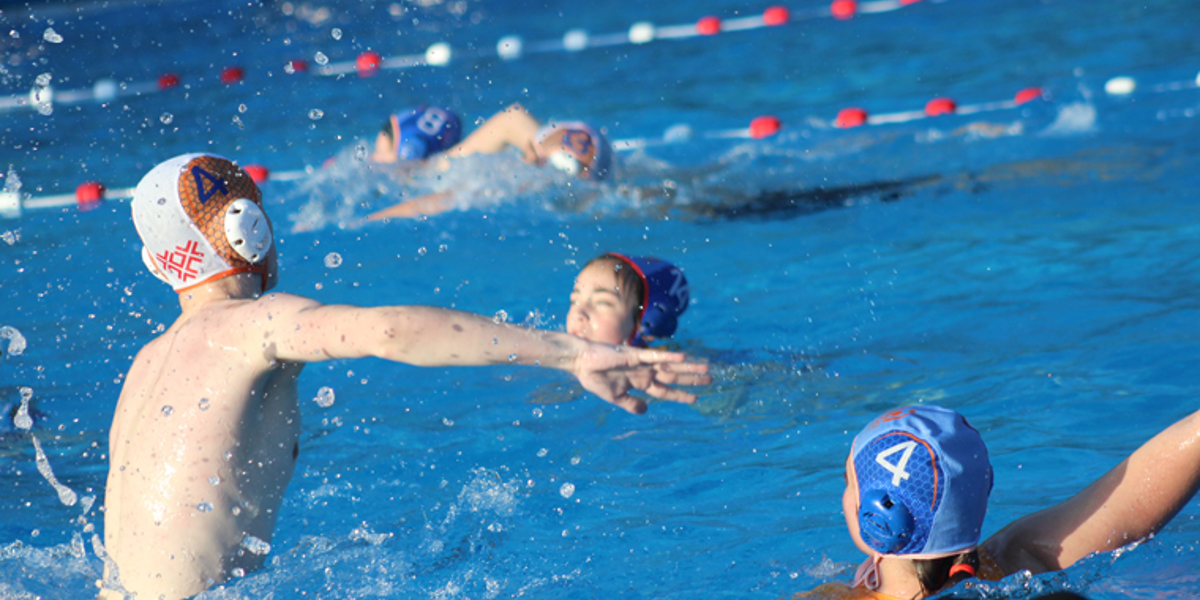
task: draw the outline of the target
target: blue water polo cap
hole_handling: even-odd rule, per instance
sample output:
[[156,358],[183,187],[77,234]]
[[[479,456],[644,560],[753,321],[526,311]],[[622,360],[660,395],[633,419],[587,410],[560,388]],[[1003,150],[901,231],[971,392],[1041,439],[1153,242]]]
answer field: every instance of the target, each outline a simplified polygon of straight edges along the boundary
[[420,106],[394,115],[396,130],[396,148],[398,159],[409,160],[423,159],[448,149],[458,143],[461,137],[461,122],[457,115],[448,109],[433,107]]
[[987,450],[979,433],[969,425],[963,416],[952,410],[926,405],[899,408],[878,417],[859,433],[853,444],[851,458],[858,486],[858,516],[860,536],[869,547],[883,555],[945,555],[972,550],[978,545],[993,478]]
[[670,262],[652,257],[628,256],[610,252],[608,255],[618,259],[633,268],[643,283],[642,309],[638,319],[640,325],[631,341],[635,345],[646,346],[649,341],[646,337],[659,338],[670,337],[676,331],[679,317],[686,311],[690,297],[688,282],[682,271]]

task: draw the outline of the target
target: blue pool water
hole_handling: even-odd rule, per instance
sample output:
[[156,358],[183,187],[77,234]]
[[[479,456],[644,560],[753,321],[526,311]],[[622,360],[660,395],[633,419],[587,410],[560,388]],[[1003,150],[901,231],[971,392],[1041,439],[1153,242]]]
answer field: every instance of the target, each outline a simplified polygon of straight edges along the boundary
[[[323,54],[336,64],[371,48],[386,56],[419,52],[434,42],[487,51],[505,34],[550,40],[573,28],[619,33],[638,20],[664,25],[757,14],[768,6],[716,0],[650,4],[457,0],[413,3],[116,2],[3,6],[4,93],[23,94],[46,72],[57,89],[87,88],[103,77],[142,82],[175,71],[184,87],[115,101],[0,113],[0,167],[31,196],[68,193],[86,179],[130,187],[153,164],[182,152],[207,150],[281,171],[312,169],[307,177],[263,185],[279,238],[282,289],[330,302],[450,306],[550,328],[562,328],[572,279],[582,263],[607,249],[670,258],[686,270],[694,299],[675,338],[678,347],[711,364],[717,379],[693,407],[657,404],[637,418],[585,395],[559,373],[511,368],[421,369],[370,360],[312,365],[300,379],[305,438],[266,569],[204,594],[202,598],[784,598],[831,580],[847,580],[859,559],[839,513],[843,466],[852,436],[876,413],[906,402],[935,402],[963,411],[988,442],[997,475],[984,533],[1081,490],[1158,430],[1197,408],[1200,224],[1197,219],[1200,89],[1154,92],[1151,86],[1195,79],[1200,7],[1184,2],[947,0],[841,22],[827,18],[718,36],[501,60],[474,59],[359,78],[284,74],[286,61]],[[0,223],[0,323],[21,333],[23,352],[0,334],[0,395],[9,404],[27,387],[41,417],[32,434],[0,430],[0,598],[90,598],[101,569],[91,539],[102,530],[108,425],[130,357],[178,313],[173,294],[143,271],[126,202],[115,199],[94,210],[40,209]],[[453,105],[470,124],[516,101],[538,115],[603,123],[613,139],[656,138],[681,123],[698,133],[691,142],[620,153],[612,183],[575,183],[504,156],[475,159],[446,173],[370,171],[356,159],[355,143],[373,136],[388,111],[423,102]],[[989,599],[1065,587],[1098,599],[1196,597],[1200,584],[1200,501],[1193,500],[1157,537],[1126,551],[1093,557],[1057,576],[1012,579],[984,590]],[[1050,97],[1018,108],[842,130],[827,125],[840,108],[859,105],[875,115],[920,109],[936,95],[971,104],[1007,99],[1028,86],[1043,86]],[[423,220],[364,223],[365,214],[406,197],[451,188],[465,190],[458,210]],[[769,113],[784,122],[782,134],[763,140],[704,138]],[[58,484],[79,497],[68,507],[38,467],[35,435]],[[1104,93],[1107,79],[1134,76],[1139,89],[1123,98]],[[232,63],[246,68],[244,83],[221,86],[216,74]],[[311,402],[325,386],[335,391],[332,407]],[[792,12],[824,6],[803,0]]]

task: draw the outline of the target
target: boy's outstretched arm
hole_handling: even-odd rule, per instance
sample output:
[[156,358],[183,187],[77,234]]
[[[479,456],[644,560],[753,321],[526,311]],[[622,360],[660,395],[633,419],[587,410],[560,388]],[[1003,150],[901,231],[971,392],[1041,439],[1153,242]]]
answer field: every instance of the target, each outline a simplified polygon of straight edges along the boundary
[[1089,554],[1113,550],[1146,537],[1157,531],[1185,506],[1200,486],[1200,412],[1196,412],[1170,426],[1147,442],[1116,467],[1075,496],[1060,504],[1017,520],[987,540],[984,545],[995,556],[1007,573],[1028,569],[1035,573],[1066,568]]
[[637,388],[658,399],[691,403],[695,396],[672,385],[705,385],[710,382],[706,365],[685,362],[684,354],[595,344],[568,334],[520,327],[475,314],[432,307],[408,306],[365,308],[342,305],[325,305],[297,296],[271,293],[254,303],[254,328],[271,360],[306,362],[372,356],[419,366],[470,366],[512,364],[551,367],[573,373],[590,392],[629,411],[641,414],[646,408],[645,402],[628,393]]

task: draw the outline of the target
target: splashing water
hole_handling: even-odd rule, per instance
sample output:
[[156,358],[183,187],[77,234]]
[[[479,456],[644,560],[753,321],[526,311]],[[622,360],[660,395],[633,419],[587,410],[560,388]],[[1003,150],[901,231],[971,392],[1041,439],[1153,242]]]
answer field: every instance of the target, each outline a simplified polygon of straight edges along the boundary
[[39,473],[50,483],[57,493],[60,501],[67,506],[72,506],[76,503],[78,498],[76,493],[68,487],[60,483],[56,478],[50,465],[48,460],[36,435],[31,436],[36,452],[36,462]]
[[333,389],[329,387],[321,387],[318,391],[317,396],[313,399],[320,407],[327,408],[333,405],[335,401],[335,394]]
[[29,402],[32,398],[33,390],[28,387],[20,387],[21,403],[17,413],[13,419],[13,423],[18,429],[29,431],[33,424],[33,420],[29,412]]
[[8,347],[6,353],[11,356],[19,355],[23,353],[27,346],[26,340],[21,333],[17,329],[10,326],[0,326],[0,339],[5,339],[9,340]]
[[324,260],[324,263],[327,268],[337,268],[342,264],[343,260],[340,254],[333,252],[327,254]]
[[271,545],[267,542],[251,535],[247,535],[242,541],[241,546],[250,552],[257,555],[267,555],[271,550]]
[[48,28],[44,31],[43,38],[46,42],[57,44],[62,43],[65,39],[52,28]]

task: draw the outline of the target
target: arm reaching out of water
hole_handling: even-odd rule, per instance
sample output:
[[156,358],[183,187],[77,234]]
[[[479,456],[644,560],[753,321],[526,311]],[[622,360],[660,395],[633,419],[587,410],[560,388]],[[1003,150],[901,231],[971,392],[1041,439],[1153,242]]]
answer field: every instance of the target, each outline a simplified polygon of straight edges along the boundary
[[984,544],[1008,573],[1027,568],[1034,573],[1066,568],[1091,553],[1110,551],[1146,537],[1156,532],[1181,510],[1200,488],[1200,411],[1177,422],[1148,441],[1125,460],[1088,487],[1063,503],[1019,519],[988,539]]
[[365,308],[342,305],[323,305],[310,299],[284,294],[270,294],[254,304],[253,326],[246,332],[260,339],[267,360],[306,362],[372,356],[419,366],[468,366],[514,364],[549,367],[572,373],[585,389],[633,413],[645,413],[646,402],[628,393],[635,388],[662,400],[691,403],[695,396],[672,385],[704,385],[710,382],[706,365],[686,362],[683,354],[596,344],[568,334],[525,328],[498,322],[480,315],[432,307],[404,306]]
[[492,154],[500,152],[509,146],[519,149],[525,162],[532,164],[541,164],[534,145],[534,139],[541,124],[519,104],[514,104],[490,118],[464,140],[447,151],[445,155],[450,158],[458,158],[478,154]]
[[416,218],[422,216],[433,215],[448,211],[453,207],[454,197],[453,192],[448,191],[418,197],[411,200],[405,201],[367,215],[367,221],[376,221],[388,218]]

